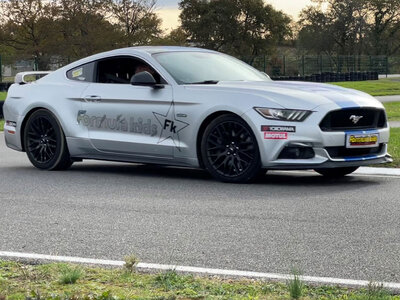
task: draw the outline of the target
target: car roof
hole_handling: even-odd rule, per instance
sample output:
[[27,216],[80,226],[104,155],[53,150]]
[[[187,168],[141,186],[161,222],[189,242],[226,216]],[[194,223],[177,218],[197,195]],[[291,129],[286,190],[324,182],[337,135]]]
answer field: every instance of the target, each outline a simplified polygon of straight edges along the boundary
[[71,63],[44,77],[39,81],[58,80],[65,77],[65,72],[71,69],[75,68],[79,66],[96,60],[114,56],[123,55],[135,54],[149,57],[153,54],[160,53],[185,52],[194,52],[213,53],[217,53],[217,52],[210,50],[200,48],[192,47],[166,46],[139,46],[135,47],[120,48],[92,55],[81,59]]
[[195,47],[191,47],[171,46],[136,46],[138,47],[133,47],[127,48],[133,50],[142,52],[146,52],[150,54],[166,52],[183,52],[181,51],[189,52],[187,51],[194,52],[215,52],[210,50]]
[[141,54],[146,56],[150,56],[157,53],[176,52],[194,52],[213,53],[217,53],[214,51],[200,48],[192,47],[165,46],[139,46],[135,47],[120,48],[112,50],[105,52],[100,53],[90,56],[83,58],[68,65],[61,69],[69,68],[73,68],[82,64],[87,63],[94,60],[101,59],[118,55],[125,55],[129,53],[132,54]]

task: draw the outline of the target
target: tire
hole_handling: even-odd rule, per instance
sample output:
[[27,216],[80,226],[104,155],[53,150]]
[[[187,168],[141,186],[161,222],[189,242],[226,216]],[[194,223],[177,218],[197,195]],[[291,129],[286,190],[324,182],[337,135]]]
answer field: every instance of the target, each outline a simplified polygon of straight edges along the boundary
[[206,128],[201,140],[201,155],[204,165],[210,174],[215,178],[223,182],[236,183],[242,183],[251,181],[258,175],[261,168],[261,163],[259,149],[256,138],[248,124],[244,120],[237,116],[233,115],[223,115],[213,120]]
[[64,170],[69,168],[73,163],[70,157],[63,131],[55,116],[50,112],[44,109],[36,110],[28,119],[24,131],[24,140],[25,150],[30,161],[36,168],[44,170]]
[[343,177],[356,171],[359,167],[342,167],[340,168],[333,168],[319,169],[315,169],[316,172],[326,177],[334,178],[338,178]]

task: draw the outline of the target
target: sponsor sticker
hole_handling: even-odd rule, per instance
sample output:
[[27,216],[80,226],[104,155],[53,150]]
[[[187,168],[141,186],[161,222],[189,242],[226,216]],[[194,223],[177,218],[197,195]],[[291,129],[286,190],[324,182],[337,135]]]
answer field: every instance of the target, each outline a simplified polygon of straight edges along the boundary
[[267,131],[265,132],[264,133],[264,139],[275,140],[284,140],[288,139],[288,133],[286,132],[275,132]]
[[72,77],[75,78],[81,76],[83,73],[83,68],[80,68],[72,71]]
[[295,133],[296,131],[296,127],[294,126],[278,126],[266,125],[262,125],[261,127],[261,131],[264,132],[284,132]]
[[354,148],[369,147],[373,147],[378,145],[378,143],[379,135],[375,133],[371,134],[348,134],[347,137],[347,142],[346,144],[347,148]]

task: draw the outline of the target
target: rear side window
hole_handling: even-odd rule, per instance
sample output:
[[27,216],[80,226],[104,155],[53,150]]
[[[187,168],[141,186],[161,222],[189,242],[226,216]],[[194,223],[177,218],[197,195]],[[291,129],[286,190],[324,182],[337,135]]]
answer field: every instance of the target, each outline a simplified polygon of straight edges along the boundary
[[113,57],[108,59],[99,60],[97,63],[97,75],[95,81],[99,83],[120,84],[130,84],[131,78],[137,73],[141,72],[146,71],[152,74],[157,83],[166,83],[156,71],[152,67],[142,60],[131,57]]
[[67,73],[67,78],[71,79],[72,80],[90,82],[94,82],[95,64],[94,62],[90,62],[92,63],[85,64],[70,70]]

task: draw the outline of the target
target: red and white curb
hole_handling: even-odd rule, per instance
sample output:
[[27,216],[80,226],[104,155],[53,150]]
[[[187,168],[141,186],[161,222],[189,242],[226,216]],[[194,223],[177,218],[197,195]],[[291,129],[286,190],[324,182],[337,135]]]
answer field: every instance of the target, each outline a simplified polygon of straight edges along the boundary
[[[136,267],[138,271],[147,272],[156,272],[173,270],[179,273],[190,274],[202,276],[214,276],[245,279],[256,279],[268,281],[272,281],[285,282],[293,277],[293,275],[287,274],[283,274],[256,272],[235,270],[208,268],[186,266],[170,265],[146,263],[139,263]],[[0,258],[4,258],[18,260],[26,260],[36,262],[58,262],[106,266],[119,267],[123,267],[126,262],[122,261],[75,257],[47,255],[39,254],[0,251]],[[370,281],[345,279],[325,277],[305,276],[300,276],[302,281],[309,284],[322,285],[336,285],[345,287],[358,288],[366,287],[371,283]],[[386,289],[394,291],[400,291],[400,283],[386,282],[378,282]]]

